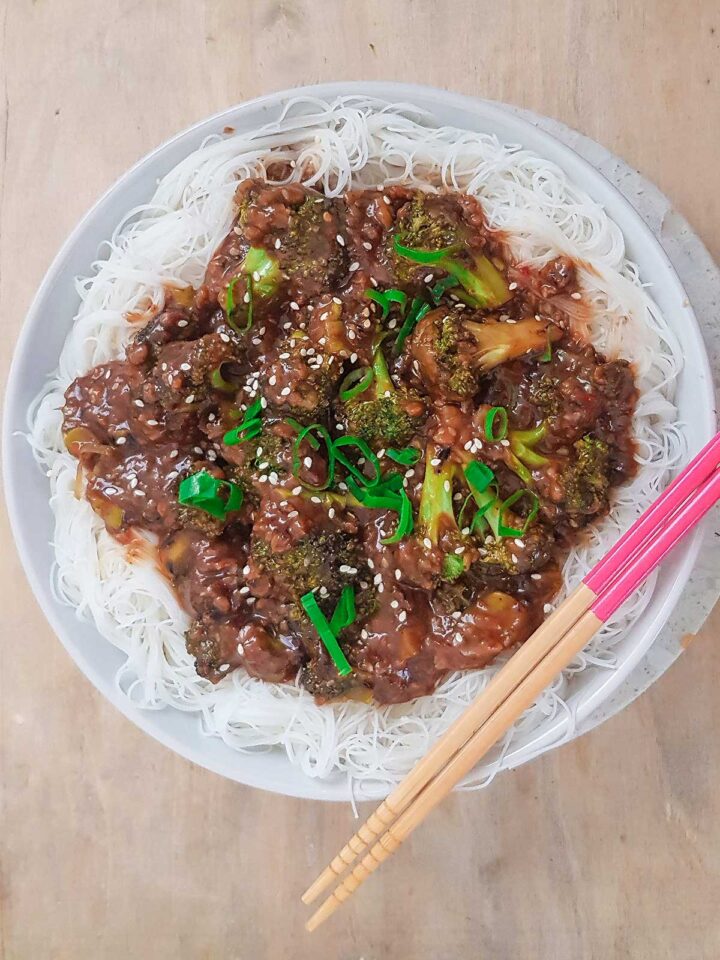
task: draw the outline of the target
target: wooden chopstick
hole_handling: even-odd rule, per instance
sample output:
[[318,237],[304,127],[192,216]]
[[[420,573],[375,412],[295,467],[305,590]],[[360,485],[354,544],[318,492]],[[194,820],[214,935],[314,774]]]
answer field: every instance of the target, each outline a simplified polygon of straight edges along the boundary
[[[635,552],[618,544],[613,550],[614,563],[603,562],[604,574],[594,579],[595,585],[605,584],[605,594],[598,595],[585,584],[575,591],[505,666],[490,685],[382,805],[305,894],[307,903],[319,892],[377,837],[381,838],[310,920],[307,929],[316,929],[402,841],[428,813],[476,763],[558,673],[578,653],[607,618],[647,576],[674,545],[689,531],[720,496],[720,437],[719,433],[621,540],[630,540]],[[707,481],[687,500],[699,478]],[[457,743],[463,735],[469,741]]]
[[511,658],[483,692],[466,710],[382,803],[302,896],[303,902],[309,904],[330,885],[380,836],[446,763],[448,757],[459,749],[499,706],[509,694],[537,665],[557,641],[591,606],[653,534],[658,518],[667,516],[679,507],[716,466],[720,457],[720,433],[718,433],[619,540],[603,559],[594,567],[579,586],[551,615],[526,642],[517,654]]

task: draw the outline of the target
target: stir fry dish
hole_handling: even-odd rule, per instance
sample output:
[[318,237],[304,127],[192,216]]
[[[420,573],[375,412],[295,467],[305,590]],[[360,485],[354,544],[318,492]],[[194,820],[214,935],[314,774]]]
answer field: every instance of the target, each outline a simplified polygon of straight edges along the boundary
[[601,356],[579,333],[578,316],[591,314],[577,281],[577,264],[563,255],[535,268],[513,260],[503,234],[489,229],[479,200],[459,193],[429,193],[397,185],[329,198],[301,185],[246,180],[237,188],[233,225],[210,261],[200,287],[168,286],[164,303],[133,335],[123,359],[98,365],[69,385],[63,410],[65,446],[79,460],[79,490],[113,536],[126,543],[152,537],[158,562],[191,618],[185,641],[199,675],[215,683],[240,667],[261,681],[298,683],[322,702],[349,697],[393,704],[428,694],[452,671],[481,668],[532,634],[562,586],[561,565],[588,525],[608,512],[614,488],[634,475],[632,421],[637,393],[630,364]]

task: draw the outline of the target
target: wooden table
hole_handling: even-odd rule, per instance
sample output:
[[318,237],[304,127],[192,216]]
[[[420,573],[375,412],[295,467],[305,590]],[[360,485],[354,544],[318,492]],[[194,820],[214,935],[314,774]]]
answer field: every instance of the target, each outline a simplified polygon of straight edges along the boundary
[[[286,799],[237,786],[177,758],[129,724],[90,687],[56,641],[29,592],[4,520],[0,574],[5,622],[0,650],[2,683],[0,955],[8,960],[220,960],[288,957],[438,960],[483,957],[494,960],[699,960],[720,954],[720,727],[718,611],[681,661],[632,707],[587,737],[496,781],[488,792],[453,797],[340,915],[310,939],[303,933],[298,894],[350,832],[351,809]],[[5,369],[28,302],[60,243],[87,207],[136,159],[172,133],[209,113],[267,90],[328,79],[393,79],[419,81],[518,104],[560,118],[622,155],[669,194],[713,252],[720,259],[720,13],[714,0],[698,0],[681,8],[669,0],[507,2],[404,0],[257,0],[157,0],[141,3],[116,0],[4,0],[1,68],[4,92],[0,217],[2,360]]]

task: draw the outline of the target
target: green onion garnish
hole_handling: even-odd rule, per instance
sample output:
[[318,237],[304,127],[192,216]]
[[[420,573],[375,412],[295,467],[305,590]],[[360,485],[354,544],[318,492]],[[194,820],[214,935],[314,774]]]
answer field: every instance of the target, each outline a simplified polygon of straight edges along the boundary
[[300,602],[319,635],[321,640],[331,657],[337,669],[340,676],[347,676],[353,671],[337,640],[336,636],[321,610],[313,593],[309,592],[300,598]]
[[[314,423],[302,428],[294,442],[292,453],[292,473],[306,489],[318,491],[324,490],[331,485],[334,479],[336,457],[333,443],[328,431],[322,424]],[[303,441],[307,438],[314,450],[319,448],[319,441],[311,435],[315,431],[327,448],[327,469],[325,481],[319,485],[313,485],[301,479],[299,475],[301,466],[300,447]]]
[[[500,406],[491,407],[487,413],[484,427],[486,439],[492,442],[497,442],[503,440],[507,436],[508,428],[508,415],[506,409]],[[495,426],[496,419],[500,422]]]
[[390,459],[399,464],[407,467],[414,466],[418,461],[421,455],[420,451],[412,447],[407,447],[402,449],[387,448],[386,454]]
[[366,298],[370,299],[381,307],[382,313],[382,319],[386,319],[388,315],[392,303],[399,303],[403,311],[408,300],[407,294],[398,289],[392,288],[385,291],[379,291],[372,289],[366,290],[364,294]]
[[402,351],[406,339],[412,332],[417,324],[432,307],[420,298],[416,297],[412,301],[410,309],[401,327],[395,342],[394,349],[395,355],[399,355]]
[[472,461],[464,467],[464,474],[469,485],[473,491],[482,492],[488,488],[495,479],[493,471],[485,464],[479,461]]
[[435,305],[438,305],[446,291],[457,286],[458,282],[454,276],[450,275],[439,280],[438,280],[430,290],[430,295]]
[[397,253],[407,259],[420,264],[435,264],[439,263],[451,254],[457,252],[460,248],[460,244],[454,244],[439,250],[414,249],[404,246],[400,241],[396,235],[394,238],[394,248]]
[[380,541],[384,545],[399,542],[407,535],[412,532],[414,526],[412,510],[412,504],[405,490],[401,489],[397,495],[398,499],[398,505],[392,508],[398,510],[398,524],[394,534]]
[[262,409],[262,400],[259,396],[247,409],[244,414],[242,422],[224,435],[223,442],[227,445],[231,446],[236,445],[258,436],[262,430],[262,423],[260,416]]
[[373,383],[374,375],[372,368],[362,367],[348,373],[340,385],[339,394],[340,399],[344,402],[349,400],[363,392]]
[[350,584],[346,584],[343,588],[341,595],[330,622],[330,628],[335,636],[337,637],[340,631],[353,624],[356,618],[355,592],[354,589]]
[[225,480],[219,480],[205,471],[200,471],[183,479],[179,486],[178,499],[181,504],[198,508],[221,520],[225,520],[228,514],[241,508],[243,501],[243,490],[238,484]]
[[[537,496],[533,491],[526,489],[522,489],[517,491],[504,500],[500,506],[499,511],[500,521],[498,525],[498,532],[500,536],[509,536],[518,537],[524,535],[528,528],[539,512],[539,500]],[[525,520],[522,528],[518,528],[507,526],[503,523],[503,517],[505,512],[519,500],[524,496],[531,497],[532,505],[530,512]]]
[[[378,458],[365,441],[358,437],[350,435],[340,437],[335,440],[333,445],[335,457],[358,482],[365,486],[371,486],[379,480],[381,475],[381,470]],[[361,455],[373,468],[374,476],[370,478],[355,464],[339,451],[346,447],[354,447],[358,449]]]

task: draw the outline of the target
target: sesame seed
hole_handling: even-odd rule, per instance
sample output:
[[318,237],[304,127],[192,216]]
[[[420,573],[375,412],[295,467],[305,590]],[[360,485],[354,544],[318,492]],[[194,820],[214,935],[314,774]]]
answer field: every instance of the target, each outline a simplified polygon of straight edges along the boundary
[[432,466],[437,466],[441,465],[441,461],[442,462],[440,458],[434,457],[436,458],[432,458],[430,462]]
[[516,555],[515,554],[511,554],[511,559],[514,564],[516,564],[518,563],[518,559]]
[[460,619],[461,615],[461,611],[454,611],[451,615],[452,618],[456,620]]
[[170,456],[169,454],[170,459],[173,459],[177,457],[179,452],[177,449],[175,449],[171,451]]
[[434,278],[434,274],[430,273],[424,277],[424,282],[429,284]]
[[250,296],[249,292],[246,292],[243,297],[243,302],[246,303],[246,304],[250,302]]
[[401,570],[396,568],[394,572],[394,575],[396,580],[400,580],[402,576]]
[[277,382],[277,378],[274,374],[270,376],[268,380],[268,384],[271,386],[275,386]]
[[313,503],[317,504],[321,504],[322,502],[321,498],[316,496],[313,496],[310,498]]
[[459,632],[454,634],[453,641],[453,645],[459,645],[463,642],[463,638],[462,636]]
[[133,401],[135,405],[141,408],[145,406],[144,405],[143,400],[137,399]]
[[219,666],[219,672],[226,672],[230,669],[230,665],[228,663],[224,663]]
[[517,538],[513,541],[519,548],[524,548],[525,545],[523,540]]
[[259,272],[257,271],[253,271],[252,277],[255,282],[259,282],[261,278]]
[[389,205],[390,203],[390,201],[387,195],[383,195],[383,198],[382,198],[385,203]]
[[369,241],[364,241],[362,245],[364,249],[369,251],[372,250],[372,245]]
[[404,477],[407,478],[411,478],[414,474],[414,468],[409,468],[406,472],[405,470]]
[[582,297],[581,293],[577,292],[573,292],[572,294],[571,292],[571,298],[575,300],[580,300]]
[[293,519],[299,515],[299,511],[295,510],[288,512],[288,519]]
[[302,492],[302,486],[299,485],[297,486],[291,490],[291,493],[296,496],[301,494]]
[[281,396],[287,396],[291,393],[291,389],[289,386],[285,386],[280,392]]
[[374,584],[377,585],[381,583],[382,581],[382,576],[380,573],[376,573],[373,579]]
[[155,426],[158,425],[158,421],[155,419],[151,419],[147,420],[147,425],[151,426]]
[[186,372],[191,370],[192,369],[190,364],[186,363],[181,363],[179,369],[182,371]]
[[339,298],[334,296],[333,298],[333,302],[339,305],[342,305],[342,300]]
[[398,620],[402,623],[404,623],[407,619],[407,612],[403,610],[399,613]]
[[354,352],[353,352],[350,357],[350,361],[351,363],[355,363],[356,362],[358,358],[358,354]]
[[244,651],[242,643],[238,643],[236,649],[238,654],[242,656],[244,653]]
[[451,486],[450,481],[446,479],[443,485],[445,492],[450,492],[451,488]]
[[399,607],[399,603],[396,599],[392,600],[390,606],[395,609],[397,609]]
[[306,468],[310,468],[312,465],[312,459],[310,456],[306,456],[303,460],[303,463]]
[[423,539],[423,544],[427,549],[431,549],[432,547],[432,541],[428,538],[427,537]]
[[190,394],[185,400],[186,405],[187,404],[191,404],[193,403],[195,399],[195,395],[194,394]]
[[460,547],[455,548],[454,552],[456,555],[460,555],[464,553],[465,551],[465,547],[463,546],[458,546]]
[[551,604],[547,603],[543,605],[543,612],[547,614],[551,612],[553,608]]
[[241,588],[239,592],[241,595],[245,595],[249,593],[250,592],[250,588],[246,585]]
[[542,579],[540,574],[536,573],[532,573],[531,575],[531,579],[534,580],[540,580]]
[[290,308],[295,311],[297,311],[300,309],[299,306],[296,301],[291,301],[290,304]]
[[336,236],[336,240],[338,244],[342,247],[346,246],[345,245],[345,241],[341,234],[337,234]]
[[518,284],[515,282],[513,282],[509,284],[508,289],[511,291],[515,290],[518,288]]
[[502,439],[500,442],[502,446],[509,447],[510,445],[510,441],[507,439]]
[[328,511],[328,515],[329,519],[334,519],[336,512],[334,507],[330,507]]
[[461,530],[461,534],[465,536],[469,535],[470,533],[470,528],[468,527],[463,527]]
[[117,446],[118,445],[122,445],[126,443],[128,438],[124,437],[118,437],[116,441]]
[[250,567],[251,566],[247,565],[242,569],[242,574],[245,576],[249,575],[250,571]]
[[177,326],[180,327],[184,327],[188,325],[188,321],[183,319],[183,320],[178,321]]
[[227,334],[220,332],[219,336],[222,342],[228,343],[230,342],[230,338]]

